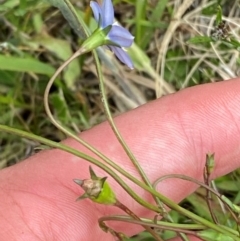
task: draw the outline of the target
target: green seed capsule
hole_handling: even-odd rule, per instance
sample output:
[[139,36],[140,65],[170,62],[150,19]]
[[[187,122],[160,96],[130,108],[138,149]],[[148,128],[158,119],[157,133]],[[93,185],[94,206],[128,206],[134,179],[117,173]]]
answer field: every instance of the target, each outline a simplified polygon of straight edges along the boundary
[[113,191],[109,185],[106,181],[107,177],[102,177],[104,178],[97,177],[91,167],[90,166],[90,171],[91,179],[83,179],[85,180],[74,179],[74,182],[81,186],[85,192],[85,193],[81,196],[76,200],[81,200],[86,198],[90,198],[93,201],[101,204],[110,205],[114,205],[116,202],[116,197]]

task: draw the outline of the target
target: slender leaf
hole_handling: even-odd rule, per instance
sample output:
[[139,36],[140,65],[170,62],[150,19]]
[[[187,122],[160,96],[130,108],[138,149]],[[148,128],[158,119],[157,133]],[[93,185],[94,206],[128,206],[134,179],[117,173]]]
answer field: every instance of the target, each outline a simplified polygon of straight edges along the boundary
[[35,59],[31,58],[23,58],[11,56],[0,55],[0,69],[2,70],[6,70],[22,72],[32,72],[40,74],[44,74],[49,76],[53,74],[55,72],[54,68],[47,64],[41,62]]
[[86,39],[86,37],[90,34],[86,32],[82,26],[86,25],[85,24],[82,18],[79,18],[73,6],[69,0],[47,0],[48,2],[59,9],[62,13],[65,18],[68,22],[69,24],[74,30],[78,36],[82,39]]
[[198,36],[194,37],[188,40],[188,43],[193,44],[205,43],[209,43],[213,41],[211,37],[205,36]]
[[218,6],[216,17],[216,25],[219,25],[222,21],[222,10],[221,6]]

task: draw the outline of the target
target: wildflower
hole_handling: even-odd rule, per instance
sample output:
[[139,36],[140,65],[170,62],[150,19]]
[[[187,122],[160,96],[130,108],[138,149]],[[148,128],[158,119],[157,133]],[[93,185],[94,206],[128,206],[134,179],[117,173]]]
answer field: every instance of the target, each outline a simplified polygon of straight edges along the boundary
[[[124,51],[123,47],[129,47],[132,45],[134,37],[131,35],[129,31],[122,27],[116,22],[114,22],[114,11],[113,6],[111,0],[103,0],[102,6],[101,4],[100,6],[97,2],[91,1],[90,3],[94,16],[99,25],[99,29],[102,30],[106,30],[105,43],[106,43],[108,48],[116,55],[118,59],[132,69],[133,68],[133,64],[128,54]],[[111,27],[109,31],[109,26]]]

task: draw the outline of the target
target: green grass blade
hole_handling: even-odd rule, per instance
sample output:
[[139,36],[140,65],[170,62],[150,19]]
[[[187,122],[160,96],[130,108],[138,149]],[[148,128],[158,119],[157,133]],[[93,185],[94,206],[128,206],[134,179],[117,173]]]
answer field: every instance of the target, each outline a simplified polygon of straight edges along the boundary
[[86,28],[82,27],[85,25],[84,21],[80,18],[78,16],[74,8],[69,0],[47,0],[48,2],[59,9],[62,13],[65,18],[68,22],[69,24],[74,30],[81,39],[86,39],[86,38],[88,34],[85,30]]
[[51,75],[55,72],[54,68],[47,64],[41,62],[35,59],[31,58],[27,58],[8,56],[0,55],[0,69],[2,70],[6,70],[22,72],[32,72],[40,74]]

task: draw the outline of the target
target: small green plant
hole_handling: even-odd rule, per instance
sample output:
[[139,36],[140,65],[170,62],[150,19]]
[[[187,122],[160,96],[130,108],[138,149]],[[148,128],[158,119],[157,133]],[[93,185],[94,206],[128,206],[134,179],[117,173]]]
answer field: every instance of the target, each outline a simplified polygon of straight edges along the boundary
[[[167,52],[166,46],[171,41],[167,38],[160,49],[158,67],[167,59],[166,72],[153,72],[149,60],[143,52],[134,45],[128,53],[124,50],[133,44],[134,38],[129,31],[117,24],[114,20],[113,6],[111,0],[104,0],[101,5],[94,1],[90,3],[96,23],[93,31],[87,26],[83,16],[77,11],[69,0],[47,0],[51,4],[59,9],[80,40],[74,53],[68,48],[68,54],[58,54],[61,59],[65,61],[57,70],[29,56],[25,56],[23,60],[17,57],[23,54],[15,49],[11,43],[1,43],[1,49],[6,46],[18,56],[10,56],[7,62],[5,56],[0,55],[0,60],[4,64],[0,67],[9,70],[33,71],[34,73],[45,74],[51,77],[49,81],[43,78],[47,86],[44,92],[44,105],[48,117],[57,130],[74,139],[96,155],[101,161],[86,154],[58,142],[51,141],[47,138],[41,137],[30,132],[10,127],[6,125],[0,125],[0,130],[8,133],[12,133],[48,146],[61,149],[84,159],[105,171],[107,176],[98,177],[90,166],[90,178],[82,180],[75,177],[74,182],[80,186],[86,192],[76,200],[80,200],[87,198],[100,205],[115,206],[126,212],[126,216],[120,215],[108,216],[99,218],[99,225],[105,232],[109,232],[119,240],[128,240],[126,235],[106,225],[106,221],[114,221],[137,224],[142,227],[156,240],[160,241],[165,240],[164,235],[159,235],[159,230],[172,231],[183,240],[189,240],[186,235],[190,234],[207,241],[219,240],[234,241],[240,241],[238,226],[239,207],[226,197],[215,190],[210,178],[215,166],[214,153],[206,154],[206,164],[203,173],[204,183],[183,175],[173,174],[159,178],[152,184],[124,139],[114,122],[108,102],[103,71],[99,59],[100,55],[104,61],[102,45],[111,50],[120,61],[131,69],[136,65],[139,69],[143,69],[156,80],[157,85],[156,96],[161,95],[162,79],[169,77],[174,83],[174,78],[168,70],[176,69],[179,74],[185,75],[185,65],[171,63],[171,58],[177,57],[185,53],[182,51]],[[75,134],[67,124],[71,114],[65,109],[69,108],[68,101],[59,94],[50,98],[50,91],[55,81],[61,87],[61,82],[58,78],[65,68],[76,65],[79,71],[73,73],[72,80],[81,73],[76,58],[81,58],[90,51],[93,55],[100,87],[99,95],[102,102],[107,120],[115,135],[142,179],[140,180],[131,175],[120,166]],[[211,219],[204,218],[175,203],[167,197],[157,191],[158,183],[168,178],[178,178],[195,183],[206,191],[205,198]],[[221,7],[218,7],[214,30],[211,36],[201,36],[189,38],[188,45],[201,45],[209,49],[211,44],[219,42],[223,47],[232,48],[239,51],[240,42],[231,36],[229,28],[223,19]],[[140,217],[123,203],[110,186],[107,181],[108,176],[113,177],[118,184],[142,207],[154,212],[156,216],[151,219]],[[145,49],[149,42],[145,32],[149,34],[158,26],[152,26],[149,30],[144,10],[147,6],[147,0],[137,6],[137,22],[135,31],[137,43]],[[211,200],[213,196],[227,209],[230,221],[235,224],[230,227],[220,224],[211,204]],[[127,183],[124,178],[128,179],[152,195],[153,202],[146,200],[138,195]],[[168,209],[188,218],[191,223],[181,224],[175,222],[173,216]],[[56,112],[60,115],[59,119],[54,116],[50,107],[49,100],[64,108],[59,108]],[[1,100],[13,102],[15,106],[26,106],[30,108],[24,101],[18,102],[10,95],[9,99]],[[47,48],[52,49],[47,39],[38,40],[39,47],[43,45]],[[162,0],[162,6],[159,2],[156,9],[162,13],[168,2]],[[70,90],[74,86],[68,82],[70,73],[66,69],[64,78]],[[3,11],[9,11],[11,5],[16,3],[10,0]],[[156,19],[157,12],[152,10],[150,19]],[[41,21],[37,17],[34,23],[37,30]],[[63,41],[57,41],[57,46],[69,46]],[[178,84],[177,88],[185,87],[187,77],[183,83]],[[171,86],[165,83],[164,88],[171,92]],[[87,114],[80,118],[86,123]],[[171,30],[176,30],[178,25],[172,25]],[[167,11],[171,14],[172,10],[168,7]],[[162,22],[162,29],[167,28]],[[37,40],[31,43],[32,45],[37,44]],[[27,9],[22,5],[22,11]],[[14,12],[15,15],[23,12]],[[138,60],[133,59],[134,54]],[[11,66],[12,61],[16,64]],[[144,61],[140,61],[141,57]]]

